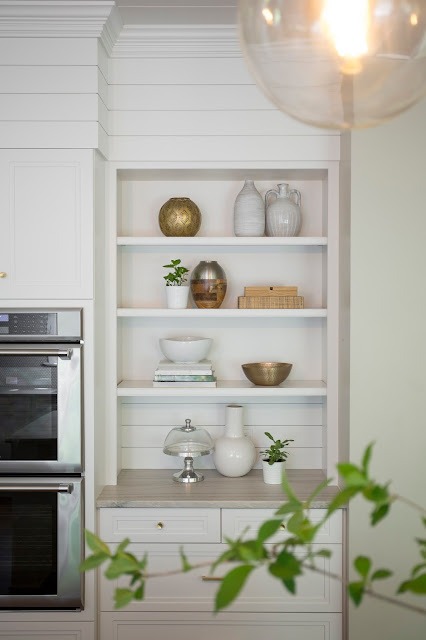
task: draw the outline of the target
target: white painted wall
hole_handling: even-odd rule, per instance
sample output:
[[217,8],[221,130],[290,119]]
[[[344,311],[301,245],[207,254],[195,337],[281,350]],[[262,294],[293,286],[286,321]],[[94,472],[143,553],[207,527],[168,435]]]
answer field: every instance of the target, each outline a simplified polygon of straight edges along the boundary
[[[426,271],[426,174],[426,101],[392,122],[373,130],[354,133],[352,146],[352,230],[351,371],[351,459],[358,460],[365,445],[376,439],[372,469],[377,479],[390,480],[395,491],[425,505],[426,469],[424,462],[426,450],[425,400],[426,394],[426,339],[425,334],[426,289],[424,282]],[[366,552],[381,566],[394,568],[401,578],[405,578],[405,569],[416,562],[418,555],[412,538],[424,532],[409,507],[396,506],[392,515],[373,530],[368,527],[365,505],[355,503],[350,514],[350,557]],[[381,638],[388,640],[417,640],[425,635],[425,618],[369,600],[358,610],[350,610],[350,640]],[[423,599],[418,597],[412,600],[420,605]]]

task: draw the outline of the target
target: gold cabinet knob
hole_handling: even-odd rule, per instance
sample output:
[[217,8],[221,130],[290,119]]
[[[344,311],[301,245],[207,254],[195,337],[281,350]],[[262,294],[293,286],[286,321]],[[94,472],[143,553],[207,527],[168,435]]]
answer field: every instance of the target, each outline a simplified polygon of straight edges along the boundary
[[157,529],[162,529],[164,528],[164,524],[162,522],[158,522],[157,525]]
[[281,531],[285,530],[285,528],[286,528],[284,523],[281,523],[279,528],[280,528]]
[[5,278],[7,276],[6,272],[0,272],[0,278]]

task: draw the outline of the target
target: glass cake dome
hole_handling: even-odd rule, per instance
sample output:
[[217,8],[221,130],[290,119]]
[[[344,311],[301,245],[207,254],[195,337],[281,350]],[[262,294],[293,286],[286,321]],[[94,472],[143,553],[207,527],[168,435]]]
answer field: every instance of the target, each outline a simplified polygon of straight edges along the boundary
[[185,467],[183,471],[173,475],[174,481],[187,483],[196,482],[203,480],[203,475],[193,470],[193,458],[210,454],[214,449],[213,441],[209,433],[204,428],[192,426],[190,419],[186,419],[184,426],[173,428],[168,434],[164,443],[163,452],[168,455],[183,457],[185,460]]

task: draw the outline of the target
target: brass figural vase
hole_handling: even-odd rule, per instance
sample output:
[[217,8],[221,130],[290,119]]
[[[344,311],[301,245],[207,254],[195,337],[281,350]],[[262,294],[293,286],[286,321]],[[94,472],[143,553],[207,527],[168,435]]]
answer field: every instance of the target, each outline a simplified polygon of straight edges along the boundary
[[201,225],[201,213],[197,205],[191,199],[184,197],[170,198],[161,208],[159,214],[159,223],[161,231],[165,236],[172,237],[188,237],[195,236],[199,230]]
[[219,264],[215,261],[201,261],[195,268],[191,275],[191,280],[190,282],[192,295],[195,303],[198,308],[207,309],[212,309],[220,307],[225,297],[227,288],[227,281],[225,272]]

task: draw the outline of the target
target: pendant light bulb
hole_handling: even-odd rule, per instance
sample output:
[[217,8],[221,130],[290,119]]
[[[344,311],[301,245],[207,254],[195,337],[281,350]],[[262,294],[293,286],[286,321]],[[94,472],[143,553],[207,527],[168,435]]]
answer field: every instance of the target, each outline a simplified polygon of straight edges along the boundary
[[239,0],[239,21],[241,46],[248,65],[258,85],[280,109],[298,120],[317,127],[346,130],[375,126],[393,118],[418,101],[426,92],[426,3],[419,0]]

